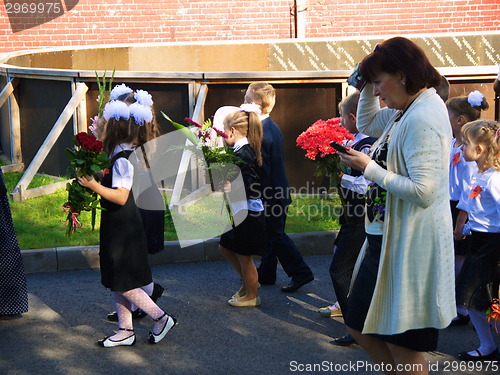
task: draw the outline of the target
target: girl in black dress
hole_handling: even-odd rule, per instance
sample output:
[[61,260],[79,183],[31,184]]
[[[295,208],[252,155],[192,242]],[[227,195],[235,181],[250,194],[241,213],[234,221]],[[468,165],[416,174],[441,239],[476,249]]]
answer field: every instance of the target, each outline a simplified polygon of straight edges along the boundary
[[[238,274],[242,281],[242,286],[228,302],[231,306],[240,307],[254,307],[260,305],[261,301],[258,295],[258,276],[257,271],[251,255],[263,255],[267,248],[267,244],[265,226],[264,209],[261,199],[261,189],[260,166],[262,162],[261,149],[262,135],[262,125],[258,116],[259,110],[258,106],[246,104],[243,109],[228,115],[224,121],[224,129],[228,136],[226,140],[227,145],[234,148],[236,156],[240,159],[236,164],[240,168],[247,200],[242,204],[233,204],[233,212],[240,218],[242,211],[246,216],[243,221],[221,236],[219,247],[222,253]],[[231,189],[231,183],[227,182],[223,189],[228,194]],[[240,210],[234,208],[240,206]]]
[[176,319],[162,311],[142,288],[153,281],[148,261],[147,240],[139,211],[134,199],[132,188],[134,177],[134,168],[128,159],[135,149],[153,138],[153,116],[150,104],[150,95],[140,89],[135,96],[137,101],[129,106],[124,102],[116,100],[110,101],[105,107],[103,115],[106,122],[103,136],[104,150],[110,155],[112,162],[109,173],[105,174],[100,184],[91,176],[79,177],[79,183],[101,195],[101,204],[104,209],[101,215],[100,240],[100,252],[101,282],[106,288],[110,288],[114,295],[120,330],[114,335],[98,341],[99,345],[104,347],[125,346],[133,345],[136,341],[132,320],[131,305],[135,305],[154,319],[156,323],[147,341],[152,344],[158,343],[176,323]]

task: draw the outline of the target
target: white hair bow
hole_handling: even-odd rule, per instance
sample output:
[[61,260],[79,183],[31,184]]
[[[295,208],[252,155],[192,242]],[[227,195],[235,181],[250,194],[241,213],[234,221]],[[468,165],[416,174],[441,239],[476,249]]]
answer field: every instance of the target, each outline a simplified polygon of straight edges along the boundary
[[240,108],[241,110],[247,112],[252,112],[258,114],[256,115],[260,115],[262,112],[259,105],[258,105],[254,103],[245,103],[240,106]]
[[130,116],[130,112],[129,108],[127,104],[121,101],[117,100],[112,100],[106,104],[103,113],[103,117],[107,122],[111,117],[118,121],[121,118],[125,120],[128,120]]
[[129,87],[122,83],[121,85],[117,85],[111,90],[110,95],[110,100],[116,100],[122,96],[126,94],[130,94],[133,90]]

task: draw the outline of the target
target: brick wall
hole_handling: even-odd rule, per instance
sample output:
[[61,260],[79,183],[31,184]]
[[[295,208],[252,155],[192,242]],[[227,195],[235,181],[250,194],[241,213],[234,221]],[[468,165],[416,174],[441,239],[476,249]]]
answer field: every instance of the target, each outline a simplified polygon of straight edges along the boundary
[[[47,47],[144,42],[178,42],[224,40],[272,39],[287,39],[294,36],[293,0],[235,0],[231,1],[179,0],[6,0],[0,6],[0,52],[5,52]],[[308,0],[306,15],[306,37],[341,37],[428,33],[496,31],[500,29],[500,0],[457,0],[453,1],[421,0],[414,1],[398,0]]]

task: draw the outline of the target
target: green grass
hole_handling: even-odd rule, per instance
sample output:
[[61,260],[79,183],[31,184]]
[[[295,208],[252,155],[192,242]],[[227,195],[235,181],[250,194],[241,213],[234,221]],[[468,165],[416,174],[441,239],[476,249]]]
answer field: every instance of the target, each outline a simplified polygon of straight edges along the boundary
[[[69,236],[66,233],[67,226],[66,215],[62,208],[67,198],[66,190],[61,190],[56,193],[19,202],[10,201],[13,220],[20,245],[22,250],[72,246],[95,245],[99,244],[99,231],[100,211],[97,212],[97,222],[95,230],[91,230],[91,218],[89,212],[82,212],[79,219],[83,225],[83,229],[77,229],[76,233]],[[289,209],[286,229],[288,233],[308,232],[340,229],[336,213],[340,204],[339,200],[330,198],[324,199],[308,196],[297,196]],[[222,208],[222,202],[218,198],[211,202],[190,207],[184,215],[174,217],[183,219],[184,227],[192,239],[214,237],[214,217],[219,216]],[[166,211],[165,237],[166,241],[177,240],[177,235],[173,225],[171,213]],[[4,174],[5,183],[10,193],[21,177],[21,173],[15,172]],[[36,176],[29,188],[40,186],[55,182],[53,178],[48,176]],[[176,227],[179,228],[181,224],[176,219]]]

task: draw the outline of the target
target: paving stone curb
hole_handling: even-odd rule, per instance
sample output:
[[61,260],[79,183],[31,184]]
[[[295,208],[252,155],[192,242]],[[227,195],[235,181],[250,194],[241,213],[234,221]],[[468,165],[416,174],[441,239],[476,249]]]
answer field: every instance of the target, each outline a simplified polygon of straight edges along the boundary
[[[21,252],[24,264],[25,272],[29,274],[33,273],[65,271],[87,269],[99,269],[99,246],[61,247],[31,250],[25,250]],[[224,260],[218,248],[218,239],[213,238],[201,241],[193,239],[193,245],[181,248],[178,241],[166,241],[162,252],[150,256],[150,264],[155,265],[186,262],[203,262]],[[304,256],[330,254],[338,231],[323,231],[319,232],[292,233],[289,235]]]

